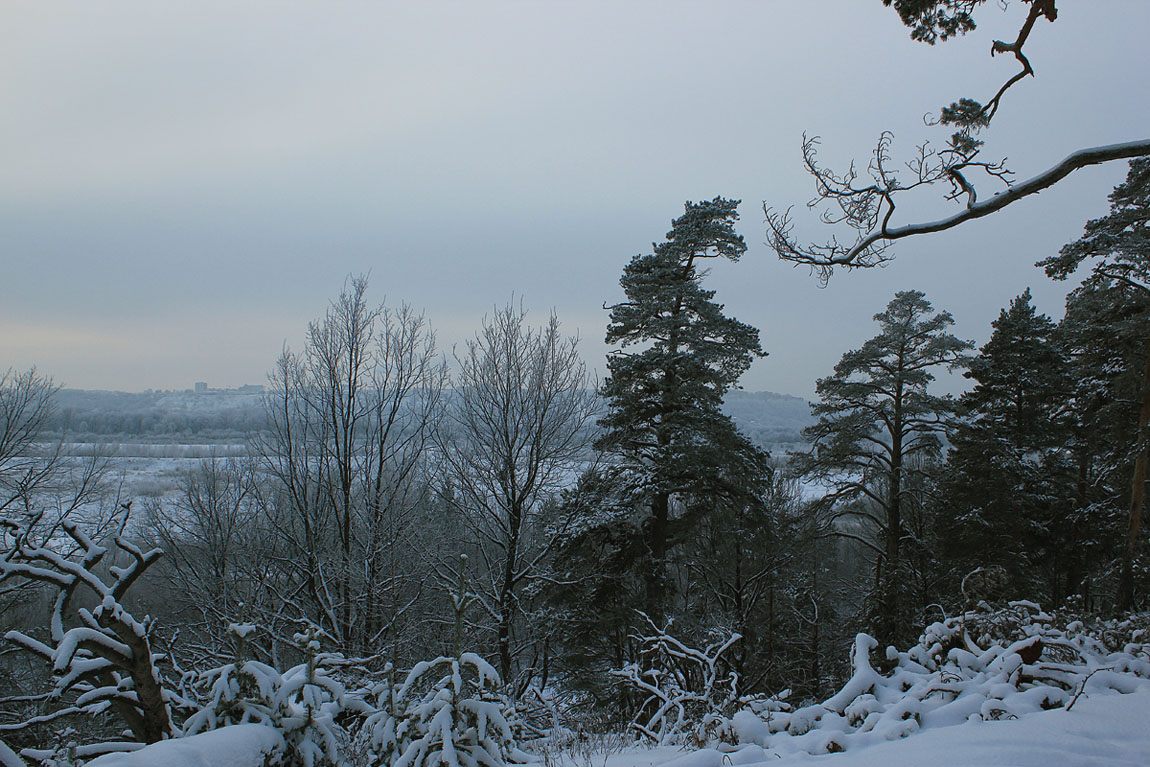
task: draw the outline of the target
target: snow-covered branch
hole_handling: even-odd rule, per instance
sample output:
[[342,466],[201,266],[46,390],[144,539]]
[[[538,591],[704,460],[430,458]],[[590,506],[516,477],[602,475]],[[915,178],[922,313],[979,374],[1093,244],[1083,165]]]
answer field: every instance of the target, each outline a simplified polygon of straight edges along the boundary
[[[848,224],[858,233],[853,243],[846,245],[834,237],[822,244],[801,244],[794,237],[790,209],[781,212],[764,203],[763,207],[768,227],[768,243],[781,259],[811,266],[825,283],[835,267],[862,268],[875,266],[889,260],[888,249],[894,241],[913,236],[943,231],[994,213],[1019,200],[1047,189],[1078,169],[1107,162],[1150,155],[1150,139],[1087,148],[1075,152],[1045,171],[1017,184],[1007,181],[1004,168],[998,164],[987,165],[973,160],[974,155],[949,156],[946,149],[934,156],[934,170],[926,170],[912,163],[919,171],[913,183],[904,185],[883,169],[874,185],[856,188],[853,184],[854,170],[840,177],[814,163],[813,149],[818,139],[804,139],[804,157],[808,170],[816,179],[817,197],[807,205],[813,208],[832,202],[841,214],[821,216],[826,224]],[[965,196],[967,203],[963,211],[939,220],[892,227],[890,221],[895,208],[895,194],[945,180],[957,185],[959,193],[950,197]],[[961,172],[968,167],[977,167],[1009,184],[1007,189],[981,201],[977,197],[973,184]],[[872,168],[881,168],[872,162]]]
[[[6,640],[48,662],[53,678],[53,698],[59,698],[68,692],[77,695],[72,705],[61,709],[69,714],[94,714],[110,706],[125,722],[139,742],[154,742],[173,734],[167,694],[154,663],[161,657],[152,651],[150,639],[152,619],[138,620],[119,602],[128,589],[163,553],[157,548],[146,553],[122,537],[115,538],[115,548],[130,558],[126,566],[110,566],[111,583],[94,570],[110,551],[97,543],[73,522],[65,520],[60,527],[78,548],[76,555],[64,557],[48,545],[35,545],[29,540],[33,523],[21,526],[14,519],[0,519],[2,555],[0,559],[0,582],[24,580],[48,584],[58,590],[49,622],[50,641],[40,641],[17,629],[6,632]],[[83,585],[99,600],[96,608],[71,610],[72,599]],[[24,727],[38,722],[26,721]]]
[[690,646],[656,626],[647,616],[641,614],[651,630],[650,635],[633,637],[641,644],[641,654],[647,658],[644,668],[634,662],[610,673],[645,696],[646,700],[631,724],[632,728],[656,744],[680,743],[690,738],[697,742],[705,742],[712,736],[715,725],[723,721],[738,698],[738,676],[723,659],[723,655],[742,638],[738,633],[731,633],[709,644],[702,650]]

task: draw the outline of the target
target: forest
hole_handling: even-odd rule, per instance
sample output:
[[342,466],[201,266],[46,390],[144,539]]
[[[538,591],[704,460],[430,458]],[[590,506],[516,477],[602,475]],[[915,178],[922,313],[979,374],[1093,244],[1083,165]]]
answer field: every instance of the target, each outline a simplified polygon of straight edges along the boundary
[[[738,200],[688,202],[663,241],[625,265],[620,282],[627,300],[609,307],[607,376],[596,384],[555,314],[538,326],[514,303],[497,310],[450,360],[440,352],[430,320],[408,307],[372,304],[366,277],[351,277],[324,316],[309,324],[304,349],[284,351],[273,367],[246,457],[202,458],[173,495],[137,499],[110,492],[108,455],[68,455],[52,437],[60,422],[53,380],[35,370],[7,372],[0,383],[0,482],[3,518],[0,606],[8,629],[0,662],[0,732],[8,747],[50,765],[237,724],[270,725],[302,764],[420,764],[449,748],[469,751],[464,765],[524,761],[531,744],[566,733],[624,733],[653,744],[739,740],[739,712],[780,716],[832,694],[860,672],[860,641],[894,649],[972,622],[1000,641],[1033,641],[1008,635],[1037,620],[1129,654],[1132,674],[1150,668],[1132,642],[1144,632],[1147,559],[1141,522],[1150,400],[1146,227],[1150,211],[1150,161],[1137,159],[1111,197],[1111,212],[1041,265],[1052,279],[1067,279],[1089,264],[1059,323],[1038,312],[1025,289],[999,315],[981,349],[949,333],[954,319],[917,290],[899,291],[874,318],[874,335],[819,379],[804,451],[769,456],[723,413],[722,402],[761,349],[758,330],[726,315],[704,283],[708,259],[739,260],[746,243],[735,231]],[[959,398],[932,392],[937,374],[960,370],[970,385]],[[1048,705],[1064,705],[1075,684],[1054,680],[1046,692]],[[899,666],[889,654],[874,674]]]

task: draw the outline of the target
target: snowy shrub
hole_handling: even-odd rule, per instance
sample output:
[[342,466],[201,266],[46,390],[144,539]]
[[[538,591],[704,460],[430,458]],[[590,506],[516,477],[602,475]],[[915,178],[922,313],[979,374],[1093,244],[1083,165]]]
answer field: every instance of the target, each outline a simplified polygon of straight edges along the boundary
[[394,693],[388,692],[389,700],[365,725],[372,765],[392,767],[430,767],[441,764],[447,767],[494,767],[530,761],[529,756],[517,748],[509,720],[510,707],[499,695],[500,679],[494,668],[475,653],[463,653],[457,658],[443,657],[417,664]]
[[277,727],[283,734],[286,745],[286,753],[280,764],[293,767],[336,767],[344,764],[339,748],[342,730],[336,719],[348,703],[343,686],[330,675],[330,669],[325,665],[331,656],[321,653],[321,632],[313,627],[295,637],[307,655],[306,662],[285,672],[280,686],[273,698],[273,718]]
[[[186,721],[184,731],[186,736],[231,725],[254,723],[272,727],[283,737],[283,748],[268,760],[269,767],[336,767],[346,764],[340,745],[350,739],[340,720],[346,715],[364,715],[374,710],[359,697],[348,694],[343,685],[332,676],[333,666],[340,656],[321,652],[322,631],[314,626],[294,636],[307,661],[281,673],[265,663],[240,660],[204,673],[201,678],[208,689],[204,706]],[[242,640],[254,627],[246,625],[232,625],[231,631]]]
[[729,718],[737,701],[738,674],[725,668],[722,655],[742,637],[732,633],[701,650],[690,647],[647,620],[653,632],[648,636],[636,637],[640,644],[643,666],[633,662],[612,673],[623,680],[624,684],[646,697],[630,727],[657,745],[676,744],[702,745],[713,739],[734,740]]
[[236,662],[204,672],[199,678],[200,684],[208,688],[202,707],[185,721],[183,732],[185,736],[230,725],[250,723],[277,725],[275,699],[284,684],[283,676],[274,668],[266,664],[243,659],[246,637],[256,629],[250,624],[230,624],[229,631],[237,640]]
[[521,742],[529,740],[533,741],[550,738],[553,734],[562,730],[560,723],[559,703],[550,692],[530,684],[513,702],[514,713],[510,721],[515,737]]
[[904,653],[888,647],[883,657],[891,671],[882,673],[871,660],[878,643],[866,634],[857,635],[851,653],[852,676],[835,695],[822,702],[795,709],[779,697],[749,701],[745,710],[732,717],[731,724],[741,743],[753,743],[782,752],[828,753],[904,737],[923,729],[977,720],[1013,719],[1033,712],[1072,705],[1076,697],[1085,694],[1126,693],[1150,687],[1150,628],[1147,616],[1119,621],[1085,620],[1048,614],[1030,602],[1015,602],[996,610],[984,605],[961,616],[928,625],[916,645]]

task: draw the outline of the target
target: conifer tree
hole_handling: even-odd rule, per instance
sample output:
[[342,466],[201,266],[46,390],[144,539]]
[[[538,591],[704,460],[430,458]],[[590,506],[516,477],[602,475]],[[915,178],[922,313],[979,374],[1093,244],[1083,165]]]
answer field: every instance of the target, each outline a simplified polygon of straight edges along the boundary
[[700,514],[713,505],[759,491],[768,473],[765,455],[752,445],[721,411],[722,399],[756,358],[764,356],[756,329],[723,314],[723,305],[713,302],[714,291],[702,288],[703,262],[714,257],[737,261],[747,248],[742,237],[734,232],[738,201],[716,198],[710,202],[686,203],[684,214],[674,221],[665,242],[654,245],[652,254],[635,256],[625,268],[621,281],[627,300],[611,307],[606,342],[620,347],[608,357],[609,376],[601,388],[610,410],[601,422],[604,432],[596,446],[612,457],[616,472],[626,483],[629,506],[643,510],[642,535],[648,560],[644,564],[644,603],[651,619],[661,621],[668,599],[666,580],[669,550],[682,540]]
[[[1150,156],[1131,161],[1127,179],[1110,194],[1111,210],[1106,216],[1087,222],[1083,237],[1063,247],[1058,255],[1039,262],[1054,279],[1065,279],[1087,260],[1093,260],[1093,269],[1083,288],[1092,291],[1104,291],[1117,312],[1124,315],[1120,331],[1127,337],[1136,337],[1142,341],[1142,377],[1136,397],[1139,407],[1130,485],[1127,533],[1123,549],[1117,604],[1119,610],[1129,609],[1133,604],[1134,562],[1142,535],[1142,517],[1146,483],[1150,468],[1147,434],[1150,430],[1150,312],[1146,311],[1150,303]],[[1116,307],[1123,304],[1129,307],[1124,311]]]
[[[925,465],[939,457],[941,444],[938,438],[955,406],[951,398],[932,395],[928,390],[935,368],[965,366],[971,344],[945,332],[954,321],[949,312],[935,312],[921,291],[899,291],[884,311],[874,316],[881,329],[879,334],[843,356],[830,377],[817,380],[816,389],[820,402],[811,407],[819,422],[803,431],[814,450],[797,458],[796,471],[831,488],[823,502],[842,522],[835,526],[835,532],[855,536],[877,556],[878,601],[870,617],[880,640],[893,641],[906,631],[906,616],[899,596],[904,560],[904,541],[912,534],[904,517],[918,501],[914,491],[921,483]],[[846,525],[845,517],[854,518],[868,534],[856,535],[857,525]]]
[[1071,358],[1073,388],[1071,401],[1074,419],[1073,453],[1077,468],[1075,497],[1077,504],[1072,531],[1079,555],[1090,560],[1104,580],[1108,570],[1118,574],[1116,591],[1099,592],[1090,581],[1083,582],[1083,597],[1112,597],[1122,611],[1133,604],[1137,583],[1145,579],[1145,567],[1138,565],[1146,534],[1139,528],[1131,539],[1131,523],[1136,521],[1138,477],[1138,458],[1142,451],[1145,424],[1140,424],[1140,409],[1145,398],[1146,374],[1146,340],[1150,333],[1150,296],[1119,282],[1092,277],[1067,297],[1066,314],[1058,329]]
[[993,333],[965,374],[977,384],[960,399],[960,409],[966,418],[951,432],[952,450],[940,497],[939,535],[943,553],[959,578],[980,566],[1003,567],[1017,598],[1039,599],[1044,603],[1059,602],[1080,583],[1083,571],[1070,536],[1073,526],[1068,523],[1075,506],[1075,473],[1068,448],[1072,439],[1070,361],[1060,342],[1055,322],[1036,312],[1028,290],[1013,300],[993,323]]

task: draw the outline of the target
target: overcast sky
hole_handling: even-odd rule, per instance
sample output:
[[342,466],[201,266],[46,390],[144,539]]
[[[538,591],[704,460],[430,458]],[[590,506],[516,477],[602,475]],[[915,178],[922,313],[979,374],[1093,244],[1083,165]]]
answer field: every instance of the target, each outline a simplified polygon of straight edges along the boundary
[[[922,116],[963,95],[985,100],[1017,68],[1012,58],[988,56],[991,39],[1014,39],[1028,5],[986,3],[977,32],[935,48],[916,43],[881,0],[764,0],[740,2],[334,2],[6,0],[0,17],[0,368],[36,366],[69,387],[133,390],[262,383],[284,342],[297,347],[308,321],[322,314],[349,274],[369,272],[374,298],[425,309],[446,350],[472,334],[486,312],[516,294],[540,323],[552,308],[581,343],[589,365],[603,373],[605,303],[621,299],[618,278],[628,259],[661,240],[686,200],[738,197],[749,250],[739,264],[716,264],[707,282],[734,317],[759,327],[769,357],[754,364],[743,386],[808,396],[842,354],[875,333],[872,317],[897,291],[915,287],[956,317],[958,335],[983,343],[1000,308],[1029,285],[1041,309],[1058,318],[1067,284],[1051,283],[1033,264],[1080,235],[1082,223],[1107,211],[1106,193],[1125,176],[1125,162],[1080,171],[1047,192],[952,232],[901,241],[895,262],[882,270],[836,274],[826,290],[804,269],[781,263],[764,245],[763,201],[776,206],[805,203],[814,188],[799,166],[802,132],[823,136],[823,158],[835,165],[866,159],[882,129],[896,131],[895,153],[907,157],[921,140],[945,141],[945,129],[924,127]],[[987,156],[1008,156],[1020,179],[1044,169],[1077,148],[1147,137],[1150,3],[1143,0],[1061,0],[1057,22],[1038,21],[1026,48],[1037,74],[1011,90],[988,137]],[[893,223],[953,211],[937,201]]]

